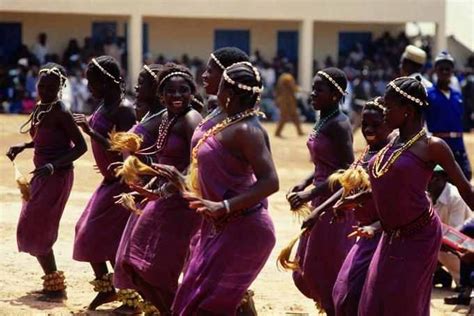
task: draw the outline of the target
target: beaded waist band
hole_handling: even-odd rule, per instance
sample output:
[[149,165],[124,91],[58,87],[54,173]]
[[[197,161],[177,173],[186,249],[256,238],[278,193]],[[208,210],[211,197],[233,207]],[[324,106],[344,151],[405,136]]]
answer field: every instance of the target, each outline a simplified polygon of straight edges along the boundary
[[413,234],[419,231],[428,224],[429,224],[434,214],[433,209],[429,208],[424,212],[417,218],[411,222],[396,229],[389,229],[385,228],[383,224],[382,225],[384,231],[391,237],[399,237],[408,236]]

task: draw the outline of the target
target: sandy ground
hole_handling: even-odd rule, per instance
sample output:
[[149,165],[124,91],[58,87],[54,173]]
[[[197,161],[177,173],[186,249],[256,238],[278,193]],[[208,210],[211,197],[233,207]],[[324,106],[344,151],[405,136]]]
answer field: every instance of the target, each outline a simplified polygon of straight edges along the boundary
[[[27,254],[17,252],[16,241],[16,226],[21,206],[20,196],[15,184],[12,165],[4,155],[10,145],[28,140],[26,136],[17,133],[20,124],[26,120],[26,116],[16,116],[0,115],[0,197],[0,249],[1,253],[0,268],[0,315],[107,315],[118,303],[105,305],[98,312],[86,312],[84,308],[95,295],[89,282],[93,277],[91,269],[87,264],[72,260],[72,246],[74,235],[74,226],[91,194],[100,180],[99,176],[92,171],[93,159],[90,150],[76,163],[74,187],[62,219],[58,240],[54,247],[59,269],[64,270],[67,278],[69,300],[63,304],[44,303],[35,300],[35,296],[26,293],[41,287],[41,270],[35,259]],[[280,179],[280,191],[270,198],[270,209],[277,231],[277,244],[262,272],[251,287],[256,293],[255,301],[260,315],[317,315],[313,302],[300,294],[294,285],[290,273],[278,271],[275,261],[280,250],[299,231],[299,224],[290,214],[285,198],[285,192],[293,185],[308,175],[312,170],[305,144],[305,138],[296,136],[293,126],[287,126],[284,131],[285,139],[271,139],[273,153]],[[468,311],[467,307],[443,305],[442,298],[452,293],[435,289],[432,296],[431,307],[432,315],[466,315]],[[32,150],[27,150],[16,159],[21,170],[26,173],[32,170]],[[474,135],[467,135],[467,143],[471,157],[474,157]],[[360,150],[363,146],[363,138],[357,133],[355,149]],[[275,124],[265,124],[269,134],[273,135]],[[308,134],[312,126],[307,125],[303,127]]]

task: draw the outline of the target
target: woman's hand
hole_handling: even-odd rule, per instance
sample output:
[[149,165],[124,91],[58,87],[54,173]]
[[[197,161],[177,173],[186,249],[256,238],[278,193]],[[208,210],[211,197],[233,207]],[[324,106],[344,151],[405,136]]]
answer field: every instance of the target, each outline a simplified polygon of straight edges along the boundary
[[83,114],[73,114],[73,117],[76,124],[81,128],[83,132],[89,135],[91,134],[91,128],[87,119],[85,115]]
[[358,208],[363,207],[364,204],[371,195],[371,190],[365,190],[367,191],[362,191],[352,195],[346,197],[339,200],[333,207],[333,209],[335,213],[335,215],[337,215],[342,212],[347,211],[352,211]]
[[226,215],[226,209],[223,202],[217,202],[206,200],[190,194],[186,193],[182,196],[189,201],[189,206],[193,209],[195,209],[197,213],[209,218],[216,220]]
[[357,229],[348,236],[349,237],[354,237],[356,236],[369,239],[374,237],[376,232],[378,229],[378,228],[371,225],[366,225],[368,226],[355,226],[353,227]]
[[153,163],[151,167],[158,171],[159,171],[161,175],[167,179],[173,185],[180,190],[184,190],[185,188],[186,179],[184,175],[175,167],[171,165],[159,164]]
[[18,154],[22,152],[26,147],[25,144],[16,144],[18,145],[11,146],[6,154],[8,158],[12,161],[14,161],[14,160]]
[[287,194],[287,196],[291,194],[292,193],[300,192],[304,190],[308,186],[304,183],[302,183],[300,184],[295,186],[291,188],[290,189]]
[[33,174],[33,177],[42,177],[52,175],[54,172],[54,166],[50,163],[49,163],[35,169],[31,172],[29,173]]
[[306,190],[308,191],[297,192],[293,192],[287,195],[287,199],[290,204],[292,210],[298,209],[299,207],[305,203],[310,201],[312,198],[311,194],[311,190]]

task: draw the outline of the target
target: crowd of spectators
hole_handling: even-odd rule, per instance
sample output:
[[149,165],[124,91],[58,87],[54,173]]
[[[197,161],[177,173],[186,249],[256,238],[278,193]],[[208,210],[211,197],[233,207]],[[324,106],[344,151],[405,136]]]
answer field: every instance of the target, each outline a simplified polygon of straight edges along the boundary
[[[47,34],[41,33],[32,48],[22,45],[14,57],[7,62],[1,61],[0,66],[0,111],[15,113],[29,113],[34,106],[36,95],[35,88],[39,67],[43,64],[50,61],[59,63],[65,66],[69,75],[68,83],[63,95],[64,101],[76,112],[89,113],[94,106],[87,88],[84,69],[92,57],[106,54],[115,57],[121,64],[126,77],[127,61],[126,45],[123,38],[108,36],[100,43],[93,42],[91,38],[85,38],[82,45],[75,39],[71,39],[62,56],[49,52]],[[400,57],[405,47],[413,41],[401,33],[396,37],[387,32],[380,37],[363,45],[357,42],[351,50],[339,56],[337,63],[329,56],[323,61],[314,60],[313,67],[314,72],[322,68],[335,66],[344,70],[350,82],[343,107],[346,112],[351,112],[356,105],[353,100],[360,99],[366,100],[377,95],[382,95],[388,81],[397,76]],[[263,58],[258,50],[251,55],[251,60],[260,70],[264,80],[265,90],[261,101],[261,105],[269,120],[278,120],[278,110],[274,103],[274,88],[278,78],[283,73],[290,73],[297,77],[297,67],[284,56],[277,56],[270,60]],[[468,115],[474,111],[474,56],[467,61],[456,61],[456,89],[463,90]],[[184,54],[179,59],[161,55],[155,58],[151,53],[145,53],[144,63],[164,63],[171,61],[183,64],[190,68],[199,82],[207,61]],[[298,96],[298,109],[306,121],[315,121],[315,115],[308,103],[309,91],[301,91]],[[418,37],[417,44],[427,53],[428,59],[424,72],[426,78],[433,80],[431,62],[432,56],[431,41],[430,37]],[[469,115],[466,120],[468,127],[472,125],[472,119]],[[129,92],[126,97],[133,100],[133,93]]]

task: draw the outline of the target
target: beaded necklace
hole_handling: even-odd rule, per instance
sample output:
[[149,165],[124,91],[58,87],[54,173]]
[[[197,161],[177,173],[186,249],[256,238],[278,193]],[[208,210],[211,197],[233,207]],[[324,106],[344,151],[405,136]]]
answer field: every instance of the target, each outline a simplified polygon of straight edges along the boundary
[[386,152],[391,148],[392,148],[395,142],[395,138],[388,144],[376,155],[374,163],[371,169],[372,176],[375,178],[378,178],[384,175],[395,162],[403,152],[407,150],[411,146],[422,137],[426,135],[426,129],[422,129],[401,147],[393,151],[391,155],[386,159],[385,163],[382,163],[385,159]]
[[336,109],[328,115],[324,117],[320,118],[313,128],[309,138],[312,140],[316,138],[319,135],[320,131],[327,121],[338,114],[339,113],[339,109],[338,108]]
[[260,109],[255,108],[251,108],[226,118],[221,122],[217,124],[207,131],[202,136],[192,150],[191,155],[191,159],[190,174],[191,182],[190,186],[192,190],[196,193],[200,194],[199,185],[197,181],[197,171],[198,163],[197,158],[199,149],[209,137],[214,136],[226,128],[248,117],[254,116],[261,115]]
[[[48,103],[46,103],[38,102],[36,106],[34,111],[31,114],[29,118],[20,128],[20,133],[24,134],[28,133],[31,129],[36,129],[40,124],[44,118],[46,114],[50,112],[55,104],[60,100],[57,99],[52,102]],[[45,110],[40,111],[40,106],[47,106],[49,107]],[[26,130],[24,130],[25,126],[31,122],[31,127]],[[33,140],[36,134],[36,131],[35,131],[33,137],[32,135]]]
[[163,117],[158,129],[158,139],[156,143],[156,150],[151,154],[155,154],[158,153],[163,150],[166,144],[171,128],[176,122],[179,117],[186,114],[190,109],[191,111],[191,107],[188,107],[182,112],[178,114],[175,114],[170,118],[169,112],[167,112],[163,113],[162,117]]
[[196,129],[198,129],[202,127],[205,123],[212,119],[216,117],[220,114],[222,113],[222,108],[219,107],[214,110],[208,115],[197,125]]
[[141,124],[145,123],[149,121],[153,118],[158,116],[162,114],[167,110],[165,109],[163,109],[154,114],[150,114],[150,111],[145,114],[145,115],[140,121]]

